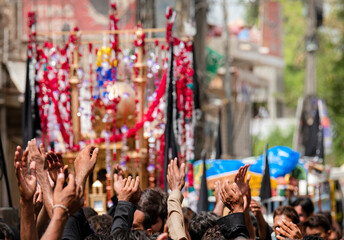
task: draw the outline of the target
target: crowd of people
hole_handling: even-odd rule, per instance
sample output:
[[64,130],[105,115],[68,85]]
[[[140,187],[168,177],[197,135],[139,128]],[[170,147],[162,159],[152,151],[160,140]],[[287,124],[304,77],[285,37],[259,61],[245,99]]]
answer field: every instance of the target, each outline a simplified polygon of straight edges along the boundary
[[[14,158],[14,167],[17,178],[20,195],[20,239],[89,239],[144,240],[148,239],[199,240],[248,239],[341,239],[342,234],[340,225],[333,219],[329,213],[314,213],[314,207],[312,201],[307,198],[298,198],[289,205],[277,207],[273,214],[273,226],[270,226],[264,218],[261,204],[251,198],[249,183],[250,176],[247,172],[249,165],[241,167],[235,177],[234,182],[216,182],[215,187],[216,204],[213,211],[203,211],[196,213],[189,208],[182,207],[183,197],[182,191],[185,184],[185,163],[178,164],[178,159],[171,160],[168,166],[167,179],[170,191],[166,193],[159,189],[146,189],[141,192],[139,176],[126,178],[122,169],[116,165],[113,177],[115,195],[112,199],[113,205],[105,215],[99,215],[91,207],[83,207],[86,181],[96,163],[99,149],[93,146],[87,146],[76,156],[72,173],[68,173],[68,166],[63,164],[61,155],[50,151],[46,152],[42,145],[37,147],[36,139],[32,139],[24,151],[18,146]],[[0,239],[16,239],[15,231],[4,223],[0,223]]]

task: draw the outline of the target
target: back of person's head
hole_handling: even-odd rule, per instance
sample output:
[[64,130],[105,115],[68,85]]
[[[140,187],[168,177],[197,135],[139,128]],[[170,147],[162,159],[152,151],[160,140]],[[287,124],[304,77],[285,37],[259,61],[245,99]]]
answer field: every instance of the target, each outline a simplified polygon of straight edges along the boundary
[[304,227],[306,228],[307,227],[312,228],[323,227],[326,232],[330,230],[331,228],[331,224],[326,217],[322,214],[317,213],[312,216],[304,223]]
[[303,240],[326,240],[324,238],[316,236],[310,235],[305,235],[303,238]]
[[298,198],[291,202],[291,206],[293,207],[300,206],[307,216],[307,217],[311,216],[314,212],[314,205],[311,199],[309,198]]
[[215,226],[210,228],[204,233],[204,234],[201,240],[225,240],[225,238],[220,230],[218,225]]
[[[138,203],[140,210],[149,214],[152,226],[153,232],[157,232],[163,228],[164,222],[167,217],[167,194],[160,189],[156,188],[154,189],[145,189],[142,193],[140,200]],[[159,224],[159,229],[154,229],[154,225],[158,224],[159,222],[160,220],[162,224]]]
[[128,229],[122,228],[124,229],[118,229],[113,233],[111,235],[108,239],[119,240],[150,240],[149,236],[148,235],[145,231],[132,229]]
[[332,225],[332,217],[330,212],[328,211],[325,211],[321,212],[316,213],[322,215],[325,217],[326,217],[326,218],[331,225]]
[[214,213],[212,212],[208,212],[202,211],[195,215],[191,220],[189,224],[189,233],[192,240],[197,240],[201,239],[205,232],[210,228],[214,227],[219,217]]
[[187,227],[188,227],[189,224],[191,220],[196,214],[191,208],[187,207],[183,207],[182,210],[184,218],[184,222]]
[[10,240],[15,239],[14,233],[13,232],[10,227],[6,224],[2,222],[0,222],[0,239],[5,239]]
[[308,235],[312,235],[319,236],[324,238],[328,238],[331,229],[331,225],[326,217],[322,214],[315,214],[309,218],[308,219],[303,225],[305,232]]
[[283,215],[289,218],[294,224],[298,224],[300,222],[299,217],[297,213],[294,209],[293,207],[286,205],[284,206],[280,206],[274,210],[273,217],[274,220],[276,216],[280,216]]
[[105,215],[97,215],[90,217],[88,221],[90,225],[95,232],[97,234],[109,236],[110,234],[112,223],[113,220],[111,216],[107,215],[103,214]]
[[98,215],[98,214],[93,208],[89,207],[83,207],[83,211],[85,215],[86,219],[88,219],[93,216]]

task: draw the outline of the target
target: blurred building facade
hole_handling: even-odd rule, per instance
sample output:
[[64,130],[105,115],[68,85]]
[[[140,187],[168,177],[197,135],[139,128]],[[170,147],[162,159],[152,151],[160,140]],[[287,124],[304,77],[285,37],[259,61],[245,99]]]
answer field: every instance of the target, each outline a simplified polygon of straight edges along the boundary
[[[233,159],[252,156],[250,131],[251,125],[251,119],[262,114],[262,108],[264,113],[261,117],[274,119],[284,117],[284,112],[283,93],[284,89],[283,72],[284,67],[283,52],[282,29],[282,8],[279,2],[273,1],[261,1],[259,21],[261,24],[259,31],[256,27],[246,26],[243,20],[238,19],[224,26],[229,28],[230,38],[226,41],[229,41],[229,48],[232,98],[229,100],[225,98],[224,83],[224,73],[225,69],[219,68],[217,74],[210,77],[208,88],[210,99],[210,105],[218,103],[219,107],[217,111],[222,110],[221,117],[222,131],[227,132],[228,122],[225,118],[225,105],[231,101],[233,127],[231,137],[227,134],[221,133],[222,143],[222,158]],[[217,26],[211,25],[209,35],[207,41],[207,46],[212,50],[223,56],[226,54],[223,47],[226,40],[223,34],[223,29]],[[213,108],[207,111],[208,119],[212,122],[217,122],[217,114]],[[229,141],[232,141],[234,151],[230,152],[226,149]]]

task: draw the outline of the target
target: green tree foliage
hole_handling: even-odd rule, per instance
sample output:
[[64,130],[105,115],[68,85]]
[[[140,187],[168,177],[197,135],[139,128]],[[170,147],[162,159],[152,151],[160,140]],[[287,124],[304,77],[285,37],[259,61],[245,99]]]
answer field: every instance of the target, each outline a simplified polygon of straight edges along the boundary
[[319,32],[319,49],[317,53],[317,73],[318,95],[326,101],[334,132],[333,149],[333,153],[326,157],[326,162],[331,162],[337,165],[340,165],[344,163],[344,52],[344,0],[335,0],[327,3],[327,9],[330,9],[324,21],[324,25]]

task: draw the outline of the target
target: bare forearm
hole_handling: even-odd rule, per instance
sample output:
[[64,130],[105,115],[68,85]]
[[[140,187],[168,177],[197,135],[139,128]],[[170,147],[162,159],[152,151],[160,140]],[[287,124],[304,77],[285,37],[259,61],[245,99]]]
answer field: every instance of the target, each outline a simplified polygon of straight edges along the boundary
[[223,215],[223,211],[225,206],[224,205],[222,201],[218,201],[215,206],[213,212],[220,217],[224,216]]
[[45,231],[49,223],[50,219],[45,207],[46,206],[43,206],[39,215],[38,216],[36,226],[39,238],[40,237],[41,237]]
[[39,184],[40,184],[43,194],[43,200],[44,206],[49,216],[49,218],[52,218],[53,214],[52,207],[53,209],[53,191],[50,185],[47,172],[44,171],[37,174]]
[[257,214],[256,216],[258,227],[258,231],[260,239],[266,239],[267,234],[268,226],[262,214]]
[[42,240],[54,240],[61,239],[64,227],[68,219],[66,214],[63,209],[56,208],[55,210],[52,218],[47,229],[41,239]]
[[21,239],[24,240],[28,239],[28,240],[32,239],[34,240],[38,239],[37,234],[35,223],[34,214],[34,208],[32,200],[26,201],[22,199],[20,200],[21,218],[21,227],[20,231]]
[[250,239],[256,239],[256,236],[254,231],[253,224],[251,218],[250,213],[247,209],[245,212],[244,210],[245,224],[249,233]]

